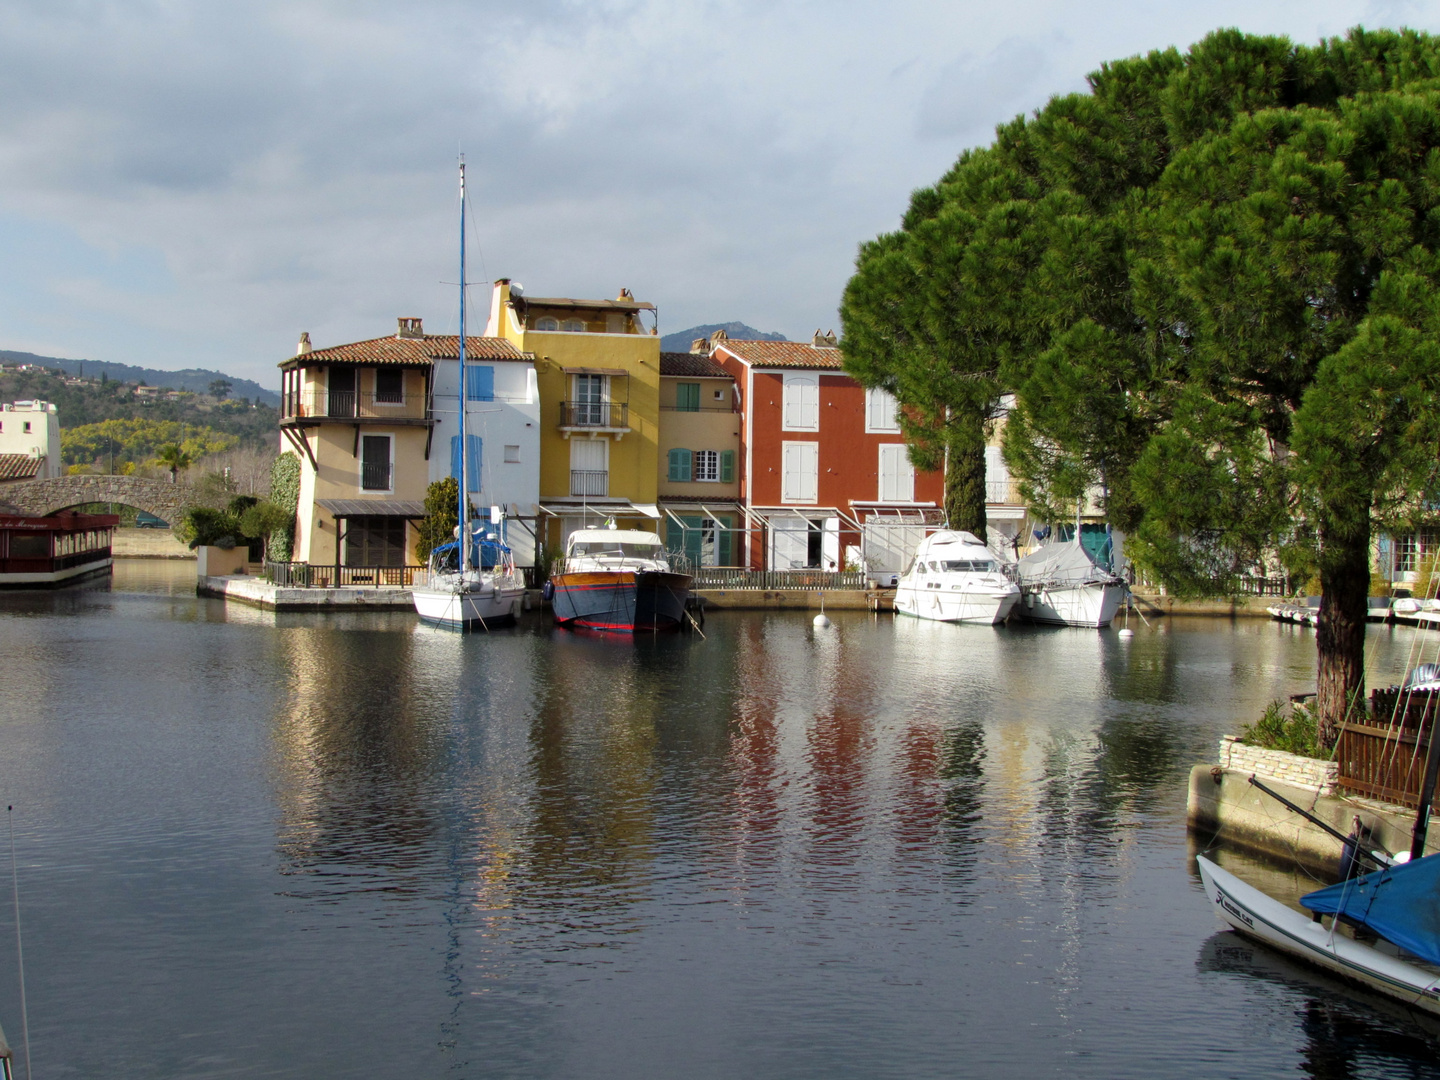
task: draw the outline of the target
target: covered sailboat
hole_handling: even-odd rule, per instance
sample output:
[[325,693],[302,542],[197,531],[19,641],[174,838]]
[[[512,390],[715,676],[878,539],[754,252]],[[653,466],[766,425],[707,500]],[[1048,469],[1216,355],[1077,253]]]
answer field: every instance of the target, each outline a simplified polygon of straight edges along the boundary
[[1057,625],[1102,628],[1110,624],[1126,595],[1126,582],[1092,556],[1077,532],[1074,539],[1046,544],[1018,561],[1017,573],[1022,596],[1017,611],[1024,620]]
[[[424,622],[452,629],[487,628],[498,623],[513,622],[520,612],[525,591],[523,577],[516,570],[510,552],[501,539],[503,532],[489,531],[473,520],[469,494],[477,463],[471,459],[465,402],[462,394],[460,420],[460,460],[458,522],[454,542],[438,546],[430,554],[428,573],[414,582],[411,593],[417,613]],[[461,387],[467,385],[466,363],[465,173],[463,159],[460,164],[460,291],[458,353]],[[491,511],[491,530],[504,528],[498,506]]]

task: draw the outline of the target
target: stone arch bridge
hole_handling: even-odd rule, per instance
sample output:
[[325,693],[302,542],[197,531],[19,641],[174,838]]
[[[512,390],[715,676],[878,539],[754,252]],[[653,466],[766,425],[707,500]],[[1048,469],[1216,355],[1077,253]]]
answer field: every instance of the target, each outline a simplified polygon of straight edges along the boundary
[[46,516],[75,506],[92,503],[120,503],[157,516],[174,527],[194,502],[194,490],[189,484],[117,475],[78,474],[52,478],[0,484],[0,504],[9,504],[27,516]]

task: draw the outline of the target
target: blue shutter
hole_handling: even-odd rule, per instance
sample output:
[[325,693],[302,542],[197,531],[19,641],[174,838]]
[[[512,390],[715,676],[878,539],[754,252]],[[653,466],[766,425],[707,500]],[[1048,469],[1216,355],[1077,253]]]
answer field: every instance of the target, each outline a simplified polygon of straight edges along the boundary
[[[477,492],[481,491],[482,443],[481,437],[472,435],[469,438],[470,475],[469,492]],[[462,469],[460,435],[451,436],[451,449],[450,476],[460,480]]]
[[482,365],[466,365],[466,396],[468,401],[494,401],[494,366]]

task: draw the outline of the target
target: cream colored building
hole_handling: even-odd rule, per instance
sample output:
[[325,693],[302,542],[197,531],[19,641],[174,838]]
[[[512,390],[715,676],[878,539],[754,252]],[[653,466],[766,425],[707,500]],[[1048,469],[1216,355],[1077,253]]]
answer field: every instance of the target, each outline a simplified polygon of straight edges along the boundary
[[41,400],[26,400],[0,405],[0,479],[9,480],[54,478],[63,474],[60,431],[57,406]]
[[[425,491],[432,478],[431,458],[439,454],[449,461],[451,449],[435,440],[434,377],[437,360],[454,359],[458,352],[457,335],[425,335],[420,318],[401,318],[396,335],[316,350],[304,334],[296,355],[282,364],[281,449],[296,453],[301,459],[301,478],[293,559],[317,565],[356,567],[397,567],[415,564],[416,525],[424,514]],[[530,364],[509,341],[467,336],[467,359],[485,363]]]
[[691,353],[660,353],[659,474],[658,492],[667,549],[685,554],[693,566],[739,566],[745,519],[740,503],[739,451],[741,418],[734,377],[708,355],[708,343],[701,341]]

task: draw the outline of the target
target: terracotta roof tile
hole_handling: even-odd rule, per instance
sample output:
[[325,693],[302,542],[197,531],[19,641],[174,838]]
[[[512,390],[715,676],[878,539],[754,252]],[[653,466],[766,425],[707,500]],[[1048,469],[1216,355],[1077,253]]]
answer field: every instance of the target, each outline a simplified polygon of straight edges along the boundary
[[662,376],[681,376],[701,378],[721,378],[733,380],[733,376],[726,369],[707,355],[684,352],[660,352],[660,372]]
[[44,459],[26,454],[0,454],[0,481],[28,480],[34,478],[38,473]]
[[[438,359],[454,359],[458,356],[459,335],[426,335],[422,338],[403,338],[390,336],[314,350],[283,361],[280,366],[316,363],[388,364],[404,366],[425,366]],[[507,339],[466,335],[467,359],[513,361],[528,360],[528,356],[515,348]]]
[[714,343],[716,349],[722,349],[754,367],[780,367],[841,370],[842,366],[842,354],[838,348],[820,348],[810,344],[796,342],[725,339]]

